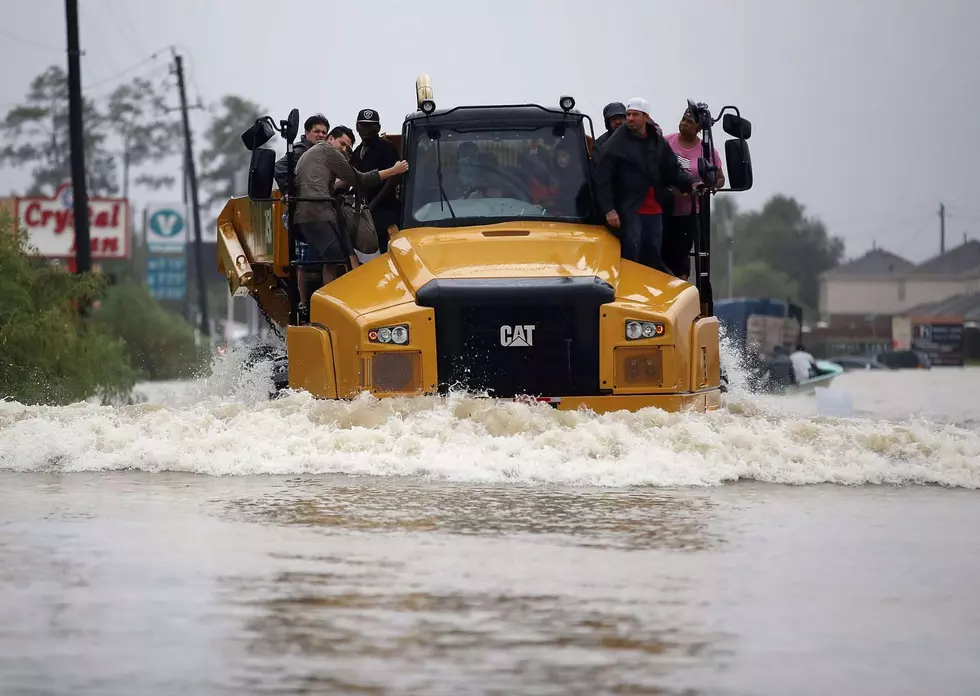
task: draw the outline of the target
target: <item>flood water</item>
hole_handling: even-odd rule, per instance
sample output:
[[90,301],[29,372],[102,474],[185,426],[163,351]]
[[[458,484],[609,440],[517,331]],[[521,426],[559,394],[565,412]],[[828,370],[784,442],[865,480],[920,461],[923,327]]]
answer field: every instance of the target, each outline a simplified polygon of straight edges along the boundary
[[0,694],[975,694],[980,668],[980,368],[849,374],[834,384],[853,398],[852,417],[819,416],[814,396],[758,398],[735,392],[723,411],[706,415],[562,413],[540,406],[461,398],[326,403],[297,394],[271,403],[262,399],[263,375],[238,376],[233,358],[200,383],[145,386],[148,403],[119,408],[87,404],[48,409],[0,402]]

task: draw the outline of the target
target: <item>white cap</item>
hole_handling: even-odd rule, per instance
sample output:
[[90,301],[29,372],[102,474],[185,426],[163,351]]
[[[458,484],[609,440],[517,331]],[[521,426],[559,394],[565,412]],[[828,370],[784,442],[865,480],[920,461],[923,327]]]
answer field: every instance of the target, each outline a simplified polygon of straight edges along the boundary
[[649,102],[641,97],[635,97],[630,99],[627,106],[627,110],[639,111],[645,114],[649,117],[651,117]]

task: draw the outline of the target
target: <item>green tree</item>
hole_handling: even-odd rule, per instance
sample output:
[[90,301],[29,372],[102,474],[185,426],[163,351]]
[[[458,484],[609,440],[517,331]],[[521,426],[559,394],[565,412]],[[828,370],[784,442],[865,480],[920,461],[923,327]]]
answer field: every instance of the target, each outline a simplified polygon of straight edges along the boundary
[[736,203],[733,197],[726,195],[720,195],[712,198],[711,213],[711,268],[713,293],[716,300],[726,298],[728,294],[728,254],[732,244],[732,240],[729,236],[729,223],[738,217],[738,211]]
[[105,399],[123,397],[133,389],[137,374],[126,360],[121,343],[97,324],[76,312],[77,306],[97,303],[105,288],[104,278],[98,275],[75,275],[51,266],[32,256],[25,233],[15,230],[9,217],[0,210],[0,398],[9,398],[24,404],[44,404],[63,405],[99,395]]
[[[150,81],[138,76],[129,83],[120,85],[108,97],[107,116],[121,142],[120,152],[122,191],[123,197],[129,198],[131,171],[147,165],[155,164],[172,155],[179,153],[182,142],[181,126],[176,116],[169,114],[163,96]],[[135,183],[152,189],[173,186],[176,181],[175,176],[144,172],[137,177]]]
[[[7,114],[2,125],[6,143],[0,153],[0,162],[16,167],[31,166],[32,181],[27,193],[52,195],[60,184],[71,179],[71,158],[67,75],[62,67],[52,66],[32,80],[23,104],[14,107]],[[85,158],[89,191],[94,196],[109,196],[118,192],[114,157],[106,148],[108,122],[104,115],[91,100],[83,99],[83,116],[85,132]]]
[[791,197],[776,194],[760,210],[736,215],[734,231],[734,264],[741,266],[754,261],[763,261],[769,268],[780,272],[798,284],[799,291],[794,298],[805,307],[816,309],[819,301],[819,274],[839,264],[844,254],[843,240],[829,235],[822,221],[806,216],[804,206]]
[[791,298],[795,299],[799,297],[799,286],[787,274],[772,268],[764,261],[756,260],[741,264],[733,267],[733,294],[737,297],[744,297],[786,299]]
[[220,111],[212,120],[204,134],[205,147],[201,153],[201,159],[204,164],[201,168],[200,183],[207,193],[203,206],[209,209],[231,197],[245,193],[237,190],[237,183],[249,166],[251,154],[244,146],[241,139],[241,133],[266,113],[259,104],[235,95],[226,95],[220,101]]

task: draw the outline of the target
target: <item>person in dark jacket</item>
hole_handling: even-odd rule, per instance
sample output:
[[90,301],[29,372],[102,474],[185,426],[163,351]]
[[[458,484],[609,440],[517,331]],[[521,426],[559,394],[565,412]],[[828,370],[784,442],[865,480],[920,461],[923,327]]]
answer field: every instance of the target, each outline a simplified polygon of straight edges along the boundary
[[594,150],[597,150],[611,137],[612,133],[626,122],[626,106],[620,102],[613,102],[606,105],[603,111],[603,116],[606,132],[599,136],[594,142]]
[[[293,146],[293,162],[295,167],[303,153],[313,145],[324,140],[327,136],[330,129],[329,121],[320,113],[308,117],[304,124],[304,133]],[[287,188],[287,181],[288,169],[287,154],[275,163],[274,178],[280,191],[285,193]]]
[[676,156],[652,121],[648,101],[634,97],[627,106],[627,127],[617,129],[601,148],[594,177],[600,209],[610,227],[619,230],[623,258],[640,263],[664,272],[670,272],[661,259],[664,207],[671,205],[673,199],[668,187],[689,193],[693,188],[693,178],[683,170]]
[[[380,119],[377,111],[370,109],[363,109],[358,113],[356,128],[361,141],[351,156],[350,164],[358,171],[384,170],[393,167],[400,157],[395,146],[389,141],[380,137]],[[378,239],[380,253],[386,253],[388,246],[388,226],[398,223],[398,201],[396,195],[397,176],[375,186],[371,186],[358,192],[365,204],[369,206],[374,221]]]

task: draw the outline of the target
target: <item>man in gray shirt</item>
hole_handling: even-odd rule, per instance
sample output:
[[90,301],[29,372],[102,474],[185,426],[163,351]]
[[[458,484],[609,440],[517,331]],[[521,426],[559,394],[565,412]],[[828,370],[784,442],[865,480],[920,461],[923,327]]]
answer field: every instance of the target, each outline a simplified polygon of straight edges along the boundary
[[[345,126],[337,126],[331,130],[326,139],[310,147],[300,158],[295,171],[295,183],[298,198],[325,198],[324,202],[297,201],[294,214],[294,222],[298,236],[312,248],[309,260],[323,264],[322,286],[337,278],[335,266],[350,263],[352,268],[359,264],[351,249],[349,241],[340,237],[342,233],[335,205],[334,187],[337,179],[355,188],[379,186],[382,181],[408,171],[408,162],[400,161],[390,168],[362,173],[354,169],[347,160],[354,140],[353,132]],[[301,266],[299,272],[300,310],[302,315],[307,307],[306,276]]]

